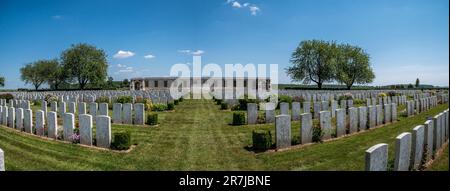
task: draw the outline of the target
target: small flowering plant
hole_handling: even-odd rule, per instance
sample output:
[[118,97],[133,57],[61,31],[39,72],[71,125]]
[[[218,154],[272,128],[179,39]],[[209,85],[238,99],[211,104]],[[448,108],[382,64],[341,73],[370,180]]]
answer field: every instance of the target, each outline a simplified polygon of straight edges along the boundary
[[71,137],[69,138],[71,139],[73,143],[77,144],[80,143],[80,136],[79,129],[77,128],[75,129],[74,130],[74,131]]

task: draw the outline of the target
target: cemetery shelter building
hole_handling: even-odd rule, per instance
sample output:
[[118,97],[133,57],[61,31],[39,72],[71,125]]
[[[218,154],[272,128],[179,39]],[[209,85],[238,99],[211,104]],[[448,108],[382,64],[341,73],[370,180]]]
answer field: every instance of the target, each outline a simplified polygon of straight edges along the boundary
[[[223,89],[224,88],[229,88],[244,87],[245,90],[256,90],[262,89],[266,91],[270,91],[271,87],[271,83],[270,78],[242,77],[224,77],[220,78],[214,77],[153,77],[146,77],[142,78],[131,78],[130,89],[133,90],[149,90],[160,89],[162,90],[167,89],[167,91],[178,78],[178,82],[183,81],[182,88],[190,88],[191,90],[195,87],[200,87],[204,85],[209,79],[210,87],[215,88],[220,88],[217,86],[221,85]],[[189,85],[189,87],[186,86]]]

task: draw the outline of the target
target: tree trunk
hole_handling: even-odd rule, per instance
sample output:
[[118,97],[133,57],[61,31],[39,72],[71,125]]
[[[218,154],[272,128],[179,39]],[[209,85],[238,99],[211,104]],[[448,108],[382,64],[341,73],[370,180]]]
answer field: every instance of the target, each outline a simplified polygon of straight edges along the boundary
[[352,86],[353,85],[347,85],[347,90],[350,90]]
[[318,85],[318,89],[322,89],[322,84],[323,83],[319,82],[316,84]]

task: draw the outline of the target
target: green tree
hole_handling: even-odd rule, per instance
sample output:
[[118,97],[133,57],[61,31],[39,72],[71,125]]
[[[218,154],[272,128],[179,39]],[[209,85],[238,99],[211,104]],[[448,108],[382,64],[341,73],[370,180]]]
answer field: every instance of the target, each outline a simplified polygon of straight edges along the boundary
[[68,77],[68,73],[64,70],[63,66],[59,63],[57,59],[55,59],[47,61],[46,66],[45,65],[47,72],[47,82],[50,86],[51,89],[53,89],[57,90],[61,84],[65,83]]
[[414,88],[415,87],[411,84],[408,84],[407,88],[410,89]]
[[34,62],[26,65],[20,69],[21,77],[22,80],[27,84],[32,84],[36,90],[43,84],[47,81],[48,77],[48,75],[47,66],[49,61],[47,60],[39,60]]
[[419,78],[417,78],[415,83],[415,87],[418,88],[420,84],[420,82]]
[[333,42],[327,42],[319,40],[309,40],[305,41],[302,41],[293,53],[290,62],[294,65],[287,68],[287,72],[290,77],[295,81],[301,81],[305,84],[309,84],[311,81],[317,84],[318,88],[321,89],[324,82],[328,82],[332,81],[334,77],[335,67],[335,61],[337,50],[337,45]]
[[0,87],[4,87],[5,85],[5,78],[0,76]]
[[86,44],[75,44],[77,45],[72,45],[72,47],[62,53],[61,58],[64,69],[68,72],[69,78],[77,80],[79,85],[80,89],[84,89],[88,83],[95,84],[100,84],[104,83],[107,76],[107,72],[108,64],[106,59],[106,55],[104,51],[100,49],[98,49],[94,46]]
[[107,83],[108,89],[114,89],[115,87],[114,86],[113,77],[108,77]]
[[369,63],[369,56],[364,50],[359,47],[346,44],[344,45],[338,45],[338,52],[336,62],[336,81],[340,83],[345,84],[349,91],[354,84],[365,84],[373,82],[375,75]]
[[128,88],[130,84],[129,80],[128,79],[124,79],[122,83],[122,87],[127,87]]

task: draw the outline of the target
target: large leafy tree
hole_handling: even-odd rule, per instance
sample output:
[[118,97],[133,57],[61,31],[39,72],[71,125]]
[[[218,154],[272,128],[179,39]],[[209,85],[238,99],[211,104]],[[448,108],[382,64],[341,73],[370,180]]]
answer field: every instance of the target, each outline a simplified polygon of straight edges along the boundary
[[80,89],[84,89],[88,83],[95,84],[101,84],[105,82],[107,75],[107,69],[108,65],[107,63],[105,51],[98,49],[94,46],[86,44],[76,44],[62,53],[61,58],[64,69],[68,72],[70,78],[74,79],[78,82]]
[[38,61],[31,63],[30,63],[26,65],[20,69],[21,77],[22,80],[27,84],[32,84],[36,90],[43,84],[47,81],[48,77],[48,70],[47,72],[48,64],[49,60],[38,60]]
[[364,50],[359,47],[346,44],[338,46],[338,52],[336,62],[336,78],[335,78],[337,82],[345,84],[349,91],[354,84],[364,84],[371,83],[375,77],[374,73],[370,65],[369,60],[370,58],[368,54],[364,52]]
[[4,87],[5,85],[5,78],[0,76],[0,87]]
[[46,64],[47,72],[48,70],[47,77],[47,82],[50,86],[51,89],[53,89],[57,90],[62,83],[66,82],[66,81],[68,77],[68,72],[65,71],[63,67],[58,61],[59,60],[55,59],[53,60],[49,60]]
[[419,78],[417,78],[415,83],[415,87],[418,88],[420,84],[420,82]]
[[303,82],[304,84],[308,84],[312,82],[316,83],[319,89],[321,89],[324,82],[328,82],[332,81],[334,77],[335,65],[334,64],[337,52],[337,45],[333,42],[327,42],[319,40],[309,40],[305,41],[302,41],[293,53],[291,58],[291,62],[293,66],[287,68],[287,72],[290,77],[295,81]]

